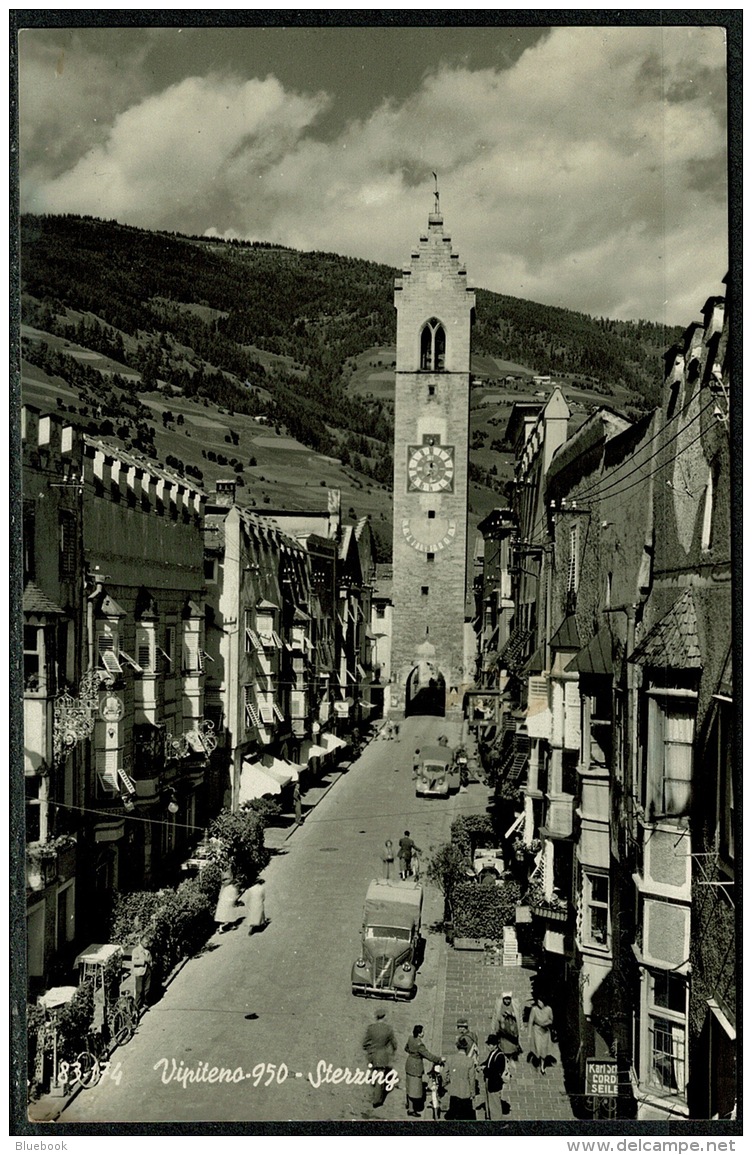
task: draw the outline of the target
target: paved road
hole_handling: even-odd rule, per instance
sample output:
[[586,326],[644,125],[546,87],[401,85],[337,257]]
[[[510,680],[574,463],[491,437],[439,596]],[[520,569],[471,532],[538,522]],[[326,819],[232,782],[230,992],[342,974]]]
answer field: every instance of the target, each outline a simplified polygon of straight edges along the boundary
[[[441,719],[419,718],[403,722],[399,741],[374,740],[348,773],[340,779],[266,869],[267,912],[272,921],[263,933],[250,938],[242,929],[212,938],[205,949],[185,966],[160,1001],[144,1016],[134,1039],[112,1057],[120,1062],[119,1083],[106,1077],[97,1087],[81,1092],[61,1116],[61,1122],[173,1122],[404,1119],[404,1089],[388,1096],[385,1107],[373,1112],[367,1087],[318,1081],[323,1067],[365,1069],[366,1060],[360,1046],[365,1028],[378,1006],[384,1006],[398,1038],[397,1064],[404,1081],[403,1046],[414,1023],[425,1023],[428,1046],[434,1022],[441,1022],[444,989],[438,978],[444,937],[428,928],[442,915],[439,891],[427,887],[424,905],[424,929],[428,942],[415,999],[406,1005],[354,998],[350,989],[350,968],[357,953],[363,900],[369,880],[381,874],[381,849],[387,836],[396,842],[407,827],[423,851],[447,839],[456,799],[415,799],[411,773],[413,750],[444,732],[457,741],[458,727]],[[207,1071],[214,1066],[257,1075],[231,1083],[179,1081],[180,1070]],[[283,1081],[266,1066],[259,1076],[258,1064],[273,1064]]]

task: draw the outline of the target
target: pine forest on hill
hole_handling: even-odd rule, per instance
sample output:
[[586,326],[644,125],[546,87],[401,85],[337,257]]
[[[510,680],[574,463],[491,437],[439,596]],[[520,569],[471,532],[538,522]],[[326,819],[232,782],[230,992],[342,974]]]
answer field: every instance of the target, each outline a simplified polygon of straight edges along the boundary
[[[396,268],[330,253],[300,252],[279,246],[157,233],[84,216],[21,217],[22,399],[46,411],[57,410],[88,433],[119,440],[124,447],[161,462],[208,489],[229,472],[247,492],[239,497],[249,505],[309,507],[323,500],[309,486],[341,488],[344,511],[352,516],[370,515],[382,560],[390,555],[394,365],[396,326],[393,292]],[[635,417],[658,402],[664,352],[680,333],[649,322],[618,322],[477,289],[472,361],[470,501],[473,524],[504,501],[504,485],[511,477],[511,457],[503,435],[513,401],[541,399],[532,375],[551,376],[563,389],[576,418],[605,403]]]

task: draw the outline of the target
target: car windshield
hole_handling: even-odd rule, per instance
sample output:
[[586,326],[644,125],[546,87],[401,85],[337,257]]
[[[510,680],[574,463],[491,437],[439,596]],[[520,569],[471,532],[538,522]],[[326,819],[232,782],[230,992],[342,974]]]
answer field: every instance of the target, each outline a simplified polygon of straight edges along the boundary
[[409,942],[411,937],[409,929],[381,926],[369,926],[366,930],[366,939],[392,939]]

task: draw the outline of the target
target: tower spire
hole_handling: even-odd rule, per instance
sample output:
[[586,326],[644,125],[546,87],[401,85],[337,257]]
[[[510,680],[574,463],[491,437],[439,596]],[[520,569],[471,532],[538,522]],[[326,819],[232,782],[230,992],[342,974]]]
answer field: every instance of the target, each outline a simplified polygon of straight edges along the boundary
[[433,211],[435,215],[441,215],[439,190],[438,183],[438,177],[436,172],[431,173],[433,174],[435,184],[434,193],[434,209]]

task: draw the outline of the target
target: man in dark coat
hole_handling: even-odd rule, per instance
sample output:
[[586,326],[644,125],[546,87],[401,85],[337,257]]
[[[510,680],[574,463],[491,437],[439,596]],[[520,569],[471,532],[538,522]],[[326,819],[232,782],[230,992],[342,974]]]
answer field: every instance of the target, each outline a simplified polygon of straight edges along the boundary
[[382,1008],[376,1012],[376,1021],[368,1026],[364,1037],[362,1046],[368,1056],[371,1066],[377,1077],[373,1085],[373,1107],[379,1107],[384,1103],[387,1091],[385,1079],[391,1069],[393,1057],[397,1047],[397,1043],[392,1027],[385,1022],[385,1012]]
[[499,1037],[495,1034],[490,1034],[486,1041],[490,1049],[488,1054],[482,1064],[481,1069],[485,1082],[487,1119],[496,1121],[502,1119],[509,1109],[502,1099],[504,1084],[504,1075],[506,1067],[506,1058],[499,1045]]
[[422,853],[413,840],[410,835],[410,831],[406,830],[403,836],[399,841],[399,848],[398,855],[400,862],[401,869],[400,870],[401,878],[405,879],[412,875],[412,859],[414,854]]

